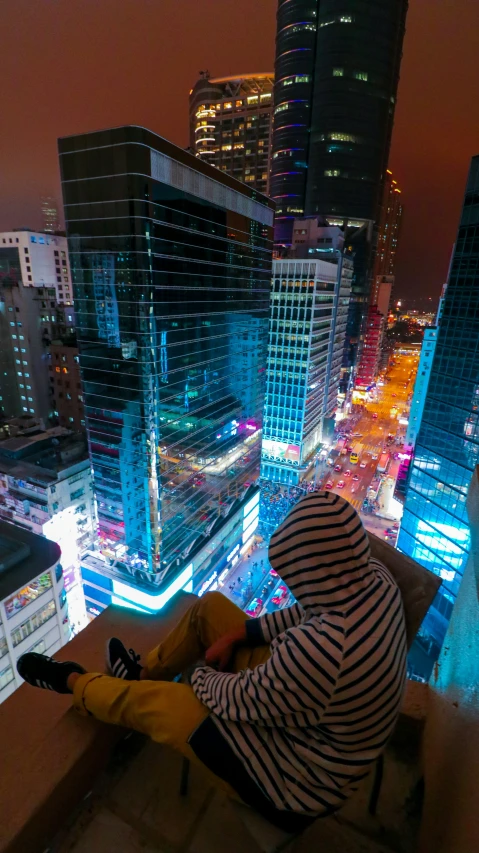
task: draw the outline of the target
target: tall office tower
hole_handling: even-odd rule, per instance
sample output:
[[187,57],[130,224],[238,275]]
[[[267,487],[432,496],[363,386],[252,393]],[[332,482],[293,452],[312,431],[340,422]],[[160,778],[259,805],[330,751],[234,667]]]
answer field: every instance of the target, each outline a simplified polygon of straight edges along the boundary
[[362,390],[375,381],[381,365],[381,354],[394,281],[396,256],[403,213],[403,207],[401,199],[401,192],[390,170],[386,171],[378,229],[376,253],[373,270],[370,302],[364,331],[359,363],[355,379],[355,387]]
[[275,244],[280,249],[291,245],[294,218],[301,214],[323,216],[326,223],[347,226],[348,241],[353,245],[355,260],[344,365],[348,367],[355,363],[363,323],[369,301],[376,224],[379,220],[383,184],[386,174],[393,121],[408,0],[369,0],[344,0],[339,11],[336,0],[278,0],[272,164],[269,195],[277,202],[275,222]]
[[[377,245],[373,273],[373,281],[371,295],[371,305],[378,305],[380,287],[382,283],[390,283],[392,288],[394,283],[396,256],[403,214],[403,208],[401,191],[393,177],[392,172],[388,169],[386,173],[386,178],[384,184],[382,205],[378,227]],[[387,310],[381,312],[387,315]]]
[[13,524],[0,520],[0,562],[2,569],[0,580],[0,704],[24,682],[17,673],[16,664],[21,655],[29,651],[52,655],[70,640],[70,633],[67,602],[64,584],[60,549],[56,543]]
[[60,226],[57,201],[54,197],[46,196],[41,198],[41,208],[43,223],[43,230],[47,233],[54,233],[60,230]]
[[364,390],[376,380],[379,367],[379,359],[381,346],[385,325],[385,318],[376,305],[369,306],[367,317],[366,328],[361,353],[361,357],[356,376],[355,383],[356,388]]
[[70,334],[74,324],[68,255],[66,238],[22,230],[0,234],[0,416],[4,418],[15,417],[26,414],[41,418],[45,424],[54,422],[55,417],[49,387],[48,369],[49,359],[49,345],[53,337]]
[[263,193],[269,194],[269,182],[273,91],[274,77],[272,73],[243,75],[232,77],[212,78],[205,71],[190,92],[190,149],[199,159],[225,171]]
[[416,442],[415,453],[398,544],[398,548],[429,569],[441,575],[443,583],[423,626],[423,634],[434,653],[441,645],[461,580],[469,548],[469,529],[466,510],[466,495],[473,471],[479,460],[479,352],[477,344],[479,337],[479,276],[477,267],[479,222],[479,155],[472,160],[460,223],[439,322],[436,345],[422,419]]
[[[182,584],[199,588],[225,565],[232,548],[242,548],[254,532],[257,512],[260,441],[264,395],[272,245],[273,204],[253,189],[141,127],[126,126],[59,140],[65,214],[69,238],[86,421],[98,509],[101,554],[92,555],[82,568],[90,612],[98,611],[114,598],[155,610]],[[238,331],[246,358],[238,363]]]
[[415,446],[422,419],[433,362],[437,339],[438,331],[437,327],[430,327],[425,329],[421,351],[410,408],[408,426],[406,434],[406,445],[413,447]]
[[[262,476],[269,480],[295,484],[299,484],[313,463],[315,451],[322,440],[325,420],[332,417],[336,410],[352,275],[352,262],[338,250],[328,248],[327,260],[313,258],[309,260],[290,258],[273,261],[273,284],[271,296],[270,329],[265,410],[262,449]],[[297,221],[295,229],[300,233],[302,223]]]

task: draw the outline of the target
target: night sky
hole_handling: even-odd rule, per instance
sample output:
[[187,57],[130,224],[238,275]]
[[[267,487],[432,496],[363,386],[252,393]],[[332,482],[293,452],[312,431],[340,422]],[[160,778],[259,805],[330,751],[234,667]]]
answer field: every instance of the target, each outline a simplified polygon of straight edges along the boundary
[[[2,129],[0,141],[0,231],[20,226],[40,228],[39,195],[54,194],[61,200],[56,147],[56,137],[127,123],[144,125],[182,146],[188,145],[188,93],[201,70],[208,68],[213,77],[273,70],[276,0],[34,0],[2,0]],[[402,189],[406,210],[397,270],[397,294],[404,297],[421,295],[436,298],[446,277],[470,158],[479,152],[479,65],[478,58],[479,0],[410,0],[390,165]]]

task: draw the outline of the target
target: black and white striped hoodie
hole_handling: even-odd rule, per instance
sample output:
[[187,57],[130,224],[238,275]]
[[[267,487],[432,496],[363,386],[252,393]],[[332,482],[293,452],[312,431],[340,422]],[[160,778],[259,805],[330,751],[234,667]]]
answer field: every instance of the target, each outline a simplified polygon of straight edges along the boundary
[[300,500],[271,538],[268,559],[299,602],[290,607],[247,622],[247,635],[252,644],[270,643],[271,658],[256,669],[230,674],[203,667],[196,671],[191,684],[197,696],[212,712],[212,719],[245,768],[276,808],[311,815],[339,808],[358,785],[389,738],[399,713],[406,677],[406,632],[400,591],[388,570],[380,563],[371,559],[367,536],[356,510],[342,497],[325,491],[311,494]]

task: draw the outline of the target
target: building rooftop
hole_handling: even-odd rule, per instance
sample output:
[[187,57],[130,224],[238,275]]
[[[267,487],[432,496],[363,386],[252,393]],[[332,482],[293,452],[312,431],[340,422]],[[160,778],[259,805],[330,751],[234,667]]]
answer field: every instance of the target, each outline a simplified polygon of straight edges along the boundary
[[271,218],[276,205],[271,199],[211,165],[200,160],[191,153],[148,129],[137,125],[125,125],[112,128],[103,129],[59,138],[58,143],[60,158],[67,158],[69,154],[73,154],[79,151],[124,144],[134,144],[145,145],[171,159],[228,187],[236,192],[253,200],[269,209]]
[[48,430],[19,435],[0,440],[0,472],[16,478],[33,482],[45,487],[61,478],[62,471],[71,469],[72,465],[88,461],[88,453],[84,436],[76,434],[62,427],[56,427]]
[[60,546],[46,538],[4,521],[0,521],[0,600],[7,598],[34,578],[50,569],[59,561],[61,554]]

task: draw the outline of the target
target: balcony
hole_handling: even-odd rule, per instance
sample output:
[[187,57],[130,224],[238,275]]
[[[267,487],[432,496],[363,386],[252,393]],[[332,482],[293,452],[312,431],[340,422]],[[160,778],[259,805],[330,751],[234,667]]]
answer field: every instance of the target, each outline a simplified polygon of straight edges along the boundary
[[[0,793],[0,853],[192,853],[250,853],[272,849],[252,835],[232,803],[212,788],[205,773],[192,767],[188,795],[179,795],[181,757],[139,736],[77,716],[70,708],[70,698],[23,686],[0,706],[0,721],[3,741]],[[297,853],[469,853],[479,850],[479,604],[479,478],[476,470],[467,501],[472,530],[472,550],[445,644],[429,685],[409,681],[399,723],[386,751],[384,778],[376,817],[369,815],[367,808],[371,778],[339,815],[319,821],[288,849]],[[151,617],[111,606],[56,655],[60,659],[76,659],[92,671],[102,670],[104,641],[111,635],[125,636],[142,653],[158,642],[188,605],[191,596],[181,593],[159,616]],[[397,570],[407,572],[407,559],[386,544],[373,542],[374,554]]]

